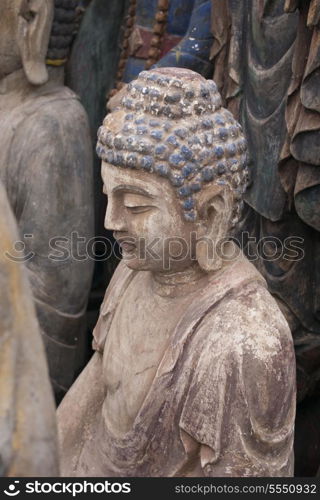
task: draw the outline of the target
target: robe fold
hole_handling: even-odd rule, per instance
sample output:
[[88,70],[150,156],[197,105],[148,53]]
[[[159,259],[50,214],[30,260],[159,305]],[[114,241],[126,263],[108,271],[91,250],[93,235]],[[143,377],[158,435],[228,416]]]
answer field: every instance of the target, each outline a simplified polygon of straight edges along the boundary
[[[58,411],[62,474],[69,476],[107,476],[116,477],[193,475],[192,464],[201,459],[201,473],[208,476],[289,476],[293,474],[293,434],[295,411],[295,362],[290,330],[275,301],[267,291],[264,280],[249,262],[236,260],[212,279],[209,285],[198,291],[196,300],[192,297],[185,313],[177,321],[168,346],[160,362],[154,379],[129,431],[122,434],[115,433],[109,426],[103,410],[106,398],[103,364],[105,342],[120,301],[125,300],[126,290],[134,284],[137,273],[120,264],[108,288],[94,333],[94,347],[97,351],[63,401]],[[190,452],[184,438],[186,434],[199,445],[196,452]]]

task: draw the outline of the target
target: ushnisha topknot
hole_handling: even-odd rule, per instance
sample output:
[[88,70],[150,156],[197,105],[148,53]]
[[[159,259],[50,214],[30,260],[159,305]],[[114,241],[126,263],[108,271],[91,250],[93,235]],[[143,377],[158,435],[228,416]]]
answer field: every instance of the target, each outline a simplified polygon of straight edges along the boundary
[[181,201],[184,218],[188,221],[196,221],[198,216],[197,211],[196,195],[206,183],[212,182],[230,187],[234,193],[235,201],[231,224],[234,228],[240,217],[243,203],[242,196],[246,189],[248,180],[247,157],[247,145],[240,125],[229,111],[223,108],[221,98],[215,83],[190,70],[178,68],[160,68],[141,72],[137,78],[129,84],[119,107],[106,117],[98,132],[97,154],[101,159],[114,166],[144,170],[167,178],[176,189],[177,195]]

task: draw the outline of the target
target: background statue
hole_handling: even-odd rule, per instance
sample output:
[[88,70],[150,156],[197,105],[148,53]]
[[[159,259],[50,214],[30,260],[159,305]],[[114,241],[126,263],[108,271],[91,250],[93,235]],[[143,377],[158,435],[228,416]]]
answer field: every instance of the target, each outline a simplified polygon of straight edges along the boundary
[[295,361],[290,329],[275,301],[267,291],[265,281],[230,238],[239,220],[248,177],[246,143],[240,126],[229,111],[221,107],[221,98],[214,83],[189,70],[174,68],[163,68],[142,73],[127,88],[120,107],[108,115],[99,131],[97,153],[102,159],[102,175],[108,202],[105,224],[113,232],[123,251],[123,261],[118,267],[107,290],[94,335],[95,354],[66,396],[58,409],[62,475],[83,476],[290,476],[293,472],[293,433],[295,413]]
[[212,41],[212,35],[210,29],[210,18],[211,2],[206,0],[130,0],[126,25],[122,42],[122,49],[117,72],[117,90],[121,88],[124,82],[130,82],[144,69],[148,69],[154,65],[163,67],[168,66],[179,66],[191,69],[208,76],[212,70],[212,65],[209,58]]
[[[240,1],[226,0],[212,3],[218,10],[212,19],[214,78],[223,94],[227,107],[239,117],[248,138],[252,164],[252,184],[246,196],[247,208],[241,227],[258,240],[267,237],[278,246],[276,259],[257,258],[255,264],[267,280],[270,291],[276,298],[290,325],[296,346],[298,377],[298,410],[296,426],[296,475],[315,475],[320,462],[320,433],[318,423],[320,416],[319,385],[320,349],[320,309],[319,286],[320,225],[319,214],[320,157],[319,56],[320,41],[319,34],[320,4],[318,0],[305,1],[293,0],[266,0]],[[304,254],[298,260],[290,261],[280,257],[281,249],[290,236],[301,242]],[[253,253],[255,249],[249,246],[245,251]]]
[[[92,262],[87,258],[83,258],[84,251],[71,241],[72,232],[88,239],[93,235],[92,151],[86,114],[75,94],[63,85],[65,64],[73,35],[76,0],[47,0],[41,1],[5,0],[1,2],[0,41],[0,176],[4,184],[25,245],[28,272],[35,301],[39,321],[48,356],[50,373],[57,399],[61,398],[72,382],[77,368],[77,364],[81,364],[81,344],[85,327],[85,314],[92,273]],[[76,256],[80,254],[82,258],[72,258],[71,251]]]
[[41,339],[30,288],[27,279],[25,269],[21,263],[21,253],[14,250],[14,245],[19,239],[16,224],[10,208],[4,188],[0,183],[0,304],[1,308],[0,325],[0,446],[1,451],[0,462],[0,476],[31,477],[58,476],[58,461],[56,445],[56,430],[55,411],[52,390],[50,385],[43,344]]

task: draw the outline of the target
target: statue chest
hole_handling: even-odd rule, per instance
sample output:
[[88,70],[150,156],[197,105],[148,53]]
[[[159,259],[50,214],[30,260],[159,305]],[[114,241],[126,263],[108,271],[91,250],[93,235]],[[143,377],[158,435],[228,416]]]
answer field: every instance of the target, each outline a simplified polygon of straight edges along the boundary
[[106,397],[104,405],[104,415],[113,431],[123,433],[130,429],[136,416],[140,409],[155,377],[158,367],[167,347],[171,335],[177,323],[177,319],[186,305],[186,300],[174,300],[153,294],[147,288],[129,287],[115,313],[106,341],[103,357],[103,378],[106,388]]

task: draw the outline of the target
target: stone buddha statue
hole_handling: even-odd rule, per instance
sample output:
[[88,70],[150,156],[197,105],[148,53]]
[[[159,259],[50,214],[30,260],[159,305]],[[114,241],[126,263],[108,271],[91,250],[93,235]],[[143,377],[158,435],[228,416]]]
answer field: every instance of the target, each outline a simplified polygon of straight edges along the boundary
[[107,116],[99,132],[97,152],[102,160],[102,176],[108,200],[105,226],[112,230],[122,249],[123,257],[107,290],[94,333],[94,356],[69,391],[58,409],[61,469],[64,476],[288,476],[293,475],[293,436],[295,412],[295,360],[289,327],[259,272],[242,254],[232,237],[241,214],[242,200],[248,178],[246,141],[240,126],[229,111],[223,108],[215,83],[190,70],[174,68],[162,68],[142,72],[128,87],[119,107]]
[[50,384],[44,350],[36,317],[32,296],[24,267],[20,262],[21,258],[20,252],[14,252],[14,243],[19,240],[16,224],[4,188],[0,182],[0,305],[1,309],[0,322],[0,427],[0,476],[23,477],[56,476],[58,472],[55,411],[52,391]]
[[86,114],[76,95],[63,85],[64,75],[64,65],[73,35],[76,0],[46,0],[42,1],[4,0],[1,3],[0,35],[0,178],[4,183],[25,247],[28,271],[40,325],[47,351],[51,378],[54,386],[57,400],[61,398],[74,379],[76,367],[76,354],[85,324],[84,318],[92,273],[92,260],[72,258],[72,232],[88,239],[93,235],[92,152]]

